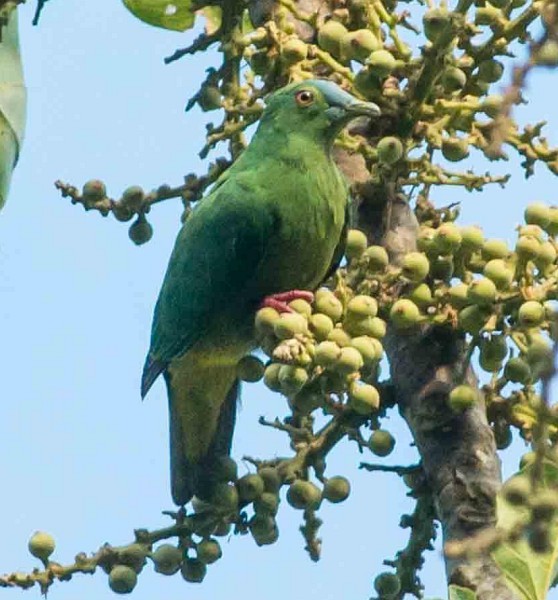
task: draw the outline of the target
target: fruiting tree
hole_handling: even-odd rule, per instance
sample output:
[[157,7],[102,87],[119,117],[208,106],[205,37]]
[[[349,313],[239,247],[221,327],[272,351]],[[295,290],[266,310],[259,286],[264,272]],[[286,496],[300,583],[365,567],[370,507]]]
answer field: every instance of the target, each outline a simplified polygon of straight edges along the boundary
[[[225,156],[210,163],[205,173],[188,175],[183,185],[174,188],[164,185],[149,193],[134,185],[117,198],[109,198],[104,182],[92,180],[79,187],[59,181],[55,185],[74,203],[131,224],[128,235],[136,245],[149,242],[153,229],[146,216],[159,202],[179,198],[184,204],[183,220],[219,175],[241,154],[247,142],[246,130],[260,118],[264,96],[292,81],[327,77],[360,98],[376,102],[383,112],[380,120],[356,122],[338,139],[334,156],[351,185],[351,222],[343,264],[315,295],[313,302],[293,300],[290,314],[261,308],[254,323],[265,359],[247,355],[238,365],[239,377],[248,382],[260,381],[285,399],[283,417],[261,423],[290,438],[290,456],[248,458],[253,472],[239,477],[235,460],[224,460],[213,497],[172,513],[174,525],[155,530],[137,530],[132,544],[104,547],[65,566],[51,560],[55,540],[47,533],[36,533],[29,542],[29,550],[45,568],[0,577],[0,586],[49,589],[54,582],[102,568],[114,593],[131,593],[146,563],[168,576],[179,572],[187,582],[201,582],[222,553],[218,538],[226,534],[251,535],[258,545],[274,544],[279,535],[275,520],[281,498],[302,513],[305,545],[312,560],[320,559],[320,506],[344,501],[351,492],[348,478],[328,471],[327,454],[338,444],[352,444],[381,458],[390,454],[396,439],[381,423],[391,411],[399,411],[408,425],[421,458],[419,465],[391,469],[404,480],[417,507],[402,524],[409,532],[409,542],[374,580],[375,593],[381,599],[423,596],[419,573],[439,521],[442,526],[450,598],[491,600],[542,599],[557,580],[558,414],[548,391],[554,370],[553,332],[558,294],[558,207],[543,203],[527,204],[514,246],[485,236],[481,228],[459,221],[459,205],[437,206],[433,197],[446,186],[489,195],[490,186],[506,184],[508,177],[490,174],[490,164],[518,153],[526,177],[535,176],[536,167],[558,175],[558,151],[545,141],[542,122],[520,128],[513,116],[532,70],[558,66],[558,5],[555,0],[463,0],[406,4],[392,0],[269,0],[193,2],[189,0],[123,0],[134,16],[154,26],[183,31],[201,19],[205,30],[188,46],[177,51],[165,61],[193,61],[209,48],[217,48],[220,57],[186,107],[197,105],[212,116],[200,155],[204,159],[213,149],[228,148]],[[508,448],[514,430],[532,445],[517,474],[502,486],[497,450]],[[20,0],[0,2],[0,26],[10,28]],[[487,159],[486,172],[459,169],[472,150]],[[390,468],[364,461],[360,467],[372,471]]]

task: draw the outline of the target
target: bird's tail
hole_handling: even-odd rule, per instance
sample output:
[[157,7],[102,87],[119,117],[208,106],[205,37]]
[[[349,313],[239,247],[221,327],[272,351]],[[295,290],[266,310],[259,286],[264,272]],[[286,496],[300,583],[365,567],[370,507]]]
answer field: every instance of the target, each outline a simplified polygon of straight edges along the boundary
[[[214,473],[217,461],[224,456],[229,456],[231,447],[240,387],[234,371],[227,369],[213,374],[213,382],[205,378],[206,386],[176,386],[170,373],[164,373],[168,388],[169,402],[170,455],[171,487],[173,501],[180,506],[185,504],[195,495],[201,498],[207,498],[214,482]],[[223,384],[227,384],[223,401]],[[222,395],[216,402],[215,394]],[[207,435],[211,436],[209,440],[203,438]],[[200,390],[204,397],[200,397]]]

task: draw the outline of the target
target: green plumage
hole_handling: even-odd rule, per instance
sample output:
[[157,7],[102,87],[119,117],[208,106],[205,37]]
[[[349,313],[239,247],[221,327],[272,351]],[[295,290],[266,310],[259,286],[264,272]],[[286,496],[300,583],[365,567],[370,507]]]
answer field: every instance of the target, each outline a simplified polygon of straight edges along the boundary
[[178,505],[185,504],[194,494],[207,495],[211,482],[212,466],[216,458],[230,452],[239,385],[236,378],[235,363],[255,346],[253,324],[255,312],[266,296],[294,289],[315,290],[341,256],[348,189],[330,154],[332,143],[341,128],[357,114],[377,114],[377,107],[357,101],[330,82],[310,81],[285,87],[271,96],[253,141],[188,218],[178,236],[154,313],[151,344],[142,379],[142,397],[146,394],[157,376],[164,372],[169,397],[172,495]]

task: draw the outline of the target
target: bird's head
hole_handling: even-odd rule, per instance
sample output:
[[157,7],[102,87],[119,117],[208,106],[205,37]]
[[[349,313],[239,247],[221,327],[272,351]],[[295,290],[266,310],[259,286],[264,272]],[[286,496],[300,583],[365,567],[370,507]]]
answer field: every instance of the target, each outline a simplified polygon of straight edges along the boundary
[[360,116],[371,117],[376,117],[380,115],[380,109],[376,104],[359,100],[329,80],[307,80],[289,85],[273,93],[268,99],[262,120],[266,122],[272,122],[284,132],[289,133],[307,134],[331,142],[344,126],[353,119]]

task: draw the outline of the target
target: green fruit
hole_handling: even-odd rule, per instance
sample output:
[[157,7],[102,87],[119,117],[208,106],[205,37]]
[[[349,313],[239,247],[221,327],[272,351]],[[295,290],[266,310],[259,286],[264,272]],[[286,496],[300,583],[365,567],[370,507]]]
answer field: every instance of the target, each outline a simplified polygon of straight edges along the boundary
[[493,83],[497,81],[502,77],[504,70],[504,65],[500,62],[491,58],[480,63],[477,76],[480,81],[488,83]]
[[412,252],[405,255],[402,265],[402,274],[408,279],[416,283],[424,280],[428,274],[430,267],[429,261],[425,254],[417,252]]
[[124,190],[121,200],[122,205],[126,207],[135,212],[139,211],[142,208],[145,197],[145,193],[143,189],[139,186],[130,186]]
[[553,40],[549,39],[540,47],[538,51],[535,55],[535,59],[537,64],[547,66],[558,66],[558,42]]
[[343,306],[337,297],[330,291],[326,289],[321,289],[316,292],[314,304],[315,312],[322,313],[330,317],[336,323],[341,317],[343,313]]
[[271,67],[271,61],[269,56],[266,51],[259,51],[252,54],[249,59],[250,66],[253,72],[257,75],[266,75],[270,71]]
[[492,280],[485,277],[483,277],[474,281],[469,285],[468,294],[468,298],[472,303],[480,305],[489,305],[495,301],[497,293],[496,287]]
[[222,555],[222,551],[219,543],[215,540],[212,539],[203,540],[198,543],[196,550],[197,559],[205,564],[211,564],[217,561]]
[[270,390],[278,392],[281,391],[281,385],[279,381],[279,372],[281,365],[276,363],[272,363],[265,368],[264,375],[264,383]]
[[398,299],[392,306],[390,312],[390,321],[396,328],[403,329],[414,327],[419,323],[421,318],[419,309],[415,303],[408,299]]
[[515,250],[518,256],[523,260],[533,260],[537,258],[541,250],[541,244],[535,237],[522,235],[518,239],[516,245]]
[[263,307],[257,311],[255,319],[255,325],[257,332],[261,335],[265,335],[273,333],[275,324],[279,319],[280,315],[278,311],[271,307]]
[[343,329],[339,327],[335,327],[328,335],[328,341],[335,342],[338,346],[342,347],[349,346],[351,339],[348,333]]
[[341,41],[341,53],[344,58],[364,62],[372,52],[381,48],[381,42],[372,31],[365,29],[359,29],[359,30],[348,32],[344,35]]
[[451,66],[449,66],[443,71],[440,79],[443,86],[446,91],[453,92],[462,89],[466,85],[467,81],[467,76],[461,69]]
[[469,155],[469,145],[467,140],[453,136],[442,140],[441,151],[445,159],[451,162],[457,162],[462,160]]
[[456,387],[450,392],[448,399],[449,405],[454,412],[462,412],[474,406],[478,399],[478,391],[469,385],[464,384]]
[[278,339],[285,340],[294,337],[295,335],[305,333],[307,330],[307,319],[302,315],[298,313],[282,313],[279,318],[275,323],[273,329],[274,333]]
[[488,5],[489,6],[484,6],[478,7],[475,13],[474,24],[479,25],[496,26],[500,24],[504,17],[502,11],[492,6]]
[[341,352],[341,348],[333,341],[324,341],[316,346],[314,358],[316,364],[321,366],[328,367],[334,365],[337,361]]
[[558,207],[552,206],[554,207],[550,207],[549,212],[550,220],[549,224],[545,227],[545,231],[552,236],[556,236],[558,233]]
[[544,231],[540,226],[532,224],[527,224],[519,227],[519,236],[523,236],[523,235],[532,237],[536,239],[541,243],[545,240]]
[[300,314],[308,318],[312,313],[312,307],[310,303],[303,299],[298,298],[289,302],[289,307],[295,311],[295,312]]
[[401,587],[401,583],[399,578],[396,574],[389,572],[382,572],[374,579],[374,588],[381,598],[387,600],[394,598],[399,594]]
[[90,202],[100,201],[106,197],[106,192],[107,192],[105,184],[99,180],[88,180],[84,185],[82,189],[82,196],[85,201]]
[[545,310],[542,304],[536,301],[525,301],[520,307],[518,311],[518,322],[524,327],[536,327],[542,323],[545,317]]
[[367,265],[369,270],[374,273],[380,272],[384,271],[389,263],[389,258],[387,252],[384,247],[380,246],[370,246],[364,252],[363,256],[367,261]]
[[486,97],[481,106],[482,111],[490,117],[495,118],[500,113],[503,103],[503,97],[500,95],[490,95]]
[[306,370],[300,367],[289,365],[282,365],[279,370],[278,379],[281,385],[282,391],[286,394],[293,394],[299,391],[304,386],[308,379],[308,374]]
[[425,283],[421,283],[414,288],[408,295],[408,298],[415,303],[418,307],[427,307],[432,304],[433,300],[432,293],[429,286]]
[[318,37],[317,35],[318,44],[321,48],[335,57],[339,57],[341,53],[341,41],[347,33],[347,30],[344,25],[337,21],[329,20],[318,30]]
[[454,272],[454,263],[452,255],[448,255],[444,256],[440,255],[435,257],[430,263],[430,274],[433,279],[444,281],[450,281]]
[[155,571],[165,575],[172,575],[178,571],[182,562],[182,551],[178,548],[170,544],[162,544],[153,552],[152,557]]
[[394,164],[402,158],[404,153],[403,145],[399,138],[391,136],[381,138],[377,145],[378,160],[382,163],[390,165]]
[[350,300],[347,305],[347,318],[358,318],[370,316],[371,317],[375,317],[378,311],[378,305],[375,299],[366,295],[357,295]]
[[150,223],[148,222],[143,214],[140,214],[134,223],[130,227],[128,233],[130,239],[137,245],[141,245],[149,241],[153,234],[153,229]]
[[258,358],[252,355],[243,357],[236,365],[237,373],[237,377],[241,380],[247,382],[257,382],[264,376],[265,368],[264,363]]
[[457,226],[453,223],[443,223],[436,231],[434,241],[436,248],[440,254],[453,254],[460,247],[462,240],[461,232]]
[[461,240],[461,246],[464,250],[471,251],[481,250],[484,242],[484,235],[482,229],[478,227],[474,226],[468,226],[460,228]]
[[325,340],[334,328],[334,324],[330,317],[324,314],[318,313],[311,315],[309,321],[309,326],[311,331],[314,335],[317,340],[320,341]]
[[358,415],[368,416],[379,409],[380,402],[380,396],[378,390],[373,386],[369,384],[353,384],[350,389],[349,394],[349,405]]
[[273,467],[263,467],[258,470],[258,475],[263,479],[265,492],[273,493],[274,494],[278,493],[280,489],[282,484],[282,480],[278,470]]
[[223,456],[218,458],[213,468],[213,474],[216,480],[223,482],[236,481],[238,474],[238,469],[236,461],[230,457],[226,456]]
[[540,378],[548,376],[552,373],[554,364],[554,359],[552,347],[548,344],[544,338],[540,336],[531,341],[527,350],[526,359],[530,366],[533,374],[534,379]]
[[473,335],[478,334],[488,320],[488,316],[482,306],[473,306],[467,306],[461,310],[458,315],[458,319],[460,327],[467,332]]
[[321,490],[315,485],[308,481],[298,479],[291,484],[287,492],[287,501],[293,508],[300,509],[316,508],[319,506],[321,499]]
[[502,493],[506,501],[513,506],[521,506],[527,504],[529,498],[532,492],[532,488],[530,480],[525,475],[518,475],[520,476],[515,476],[504,484],[502,488]]
[[359,258],[363,254],[367,247],[367,238],[364,232],[354,229],[350,229],[347,234],[347,238],[345,250],[345,255],[349,261]]
[[131,593],[137,584],[137,574],[132,568],[122,565],[116,565],[111,570],[109,576],[109,586],[112,591],[119,594]]
[[276,493],[264,492],[258,499],[254,501],[254,509],[257,515],[258,514],[273,516],[277,515],[279,504],[279,497]]
[[137,543],[133,543],[118,550],[118,562],[133,569],[137,573],[141,572],[146,562],[146,558],[149,553],[148,549],[145,545]]
[[482,354],[479,358],[479,364],[481,368],[485,371],[489,373],[496,373],[501,370],[503,361],[492,358]]
[[378,331],[378,317],[369,317],[355,318],[346,318],[343,324],[343,330],[351,336],[374,335],[374,333]]
[[258,546],[273,544],[278,538],[279,533],[275,519],[271,516],[260,514],[256,514],[248,523],[250,531],[255,541]]
[[308,50],[307,44],[298,38],[291,38],[284,43],[281,49],[281,55],[287,64],[295,64],[304,60],[307,58]]
[[509,359],[504,368],[504,377],[509,381],[514,383],[527,384],[531,379],[531,370],[528,363],[520,357],[514,357]]
[[436,250],[434,239],[435,241],[436,230],[432,228],[421,225],[417,239],[417,246],[418,250],[424,252],[428,253],[432,252]]
[[130,220],[134,216],[134,212],[120,201],[116,201],[112,206],[112,212],[114,216],[118,221],[122,222],[126,222]]
[[222,105],[222,96],[218,87],[214,85],[206,84],[201,87],[201,88],[197,98],[197,102],[203,112],[207,112],[220,109]]
[[496,239],[490,239],[485,241],[481,251],[483,260],[500,259],[505,258],[509,255],[509,250],[507,245],[505,241]]
[[386,330],[387,326],[385,321],[378,317],[372,317],[368,322],[368,327],[369,335],[374,338],[381,339],[386,336]]
[[502,259],[493,259],[487,262],[483,270],[484,276],[491,280],[495,285],[498,290],[505,290],[509,288],[514,278],[514,273]]
[[485,359],[502,362],[506,357],[509,351],[505,335],[501,334],[493,334],[488,338],[484,338],[480,344],[480,353]]
[[55,541],[52,535],[45,532],[37,531],[31,537],[28,542],[28,549],[32,556],[46,562],[55,549]]
[[378,93],[381,89],[381,81],[377,75],[368,68],[362,68],[356,75],[354,81],[354,86],[359,92],[365,96],[374,95]]
[[388,76],[394,69],[396,65],[396,60],[390,52],[386,50],[380,49],[371,53],[366,62],[367,66],[371,73],[381,78]]
[[252,502],[260,496],[264,491],[264,481],[258,474],[247,474],[237,480],[236,485],[240,500],[246,502]]
[[201,583],[205,577],[207,571],[207,567],[201,560],[192,558],[186,558],[183,563],[180,570],[181,574],[185,581],[193,583]]
[[450,14],[446,9],[440,8],[431,8],[423,15],[423,30],[426,37],[430,42],[435,42],[450,24],[451,20]]
[[452,306],[458,309],[462,308],[468,304],[468,288],[467,284],[461,282],[448,289],[448,299]]
[[492,427],[497,450],[503,450],[507,448],[511,444],[513,440],[513,436],[509,424],[501,419],[497,419],[494,423]]
[[227,483],[217,483],[213,488],[212,492],[211,503],[223,510],[233,512],[238,509],[238,503],[239,499],[238,492],[235,486]]
[[541,244],[538,255],[535,260],[536,264],[539,269],[544,269],[550,265],[555,263],[557,255],[554,245],[548,241]]
[[340,351],[339,355],[335,363],[334,368],[337,372],[343,375],[347,375],[359,371],[362,367],[364,363],[363,359],[359,351],[352,347],[343,347]]
[[381,360],[383,353],[383,348],[381,344],[377,339],[367,336],[360,336],[352,339],[351,342],[351,346],[359,351],[365,366],[370,366],[375,364]]
[[371,451],[378,456],[383,457],[388,455],[392,452],[395,445],[395,440],[391,433],[385,430],[377,429],[371,435],[368,442],[368,445]]
[[550,207],[542,203],[536,203],[528,204],[524,212],[524,218],[526,223],[529,224],[537,225],[543,228],[543,229],[547,227],[550,221]]
[[348,497],[350,493],[350,484],[349,480],[341,476],[334,476],[326,480],[322,493],[323,497],[331,503],[339,503],[345,501]]

